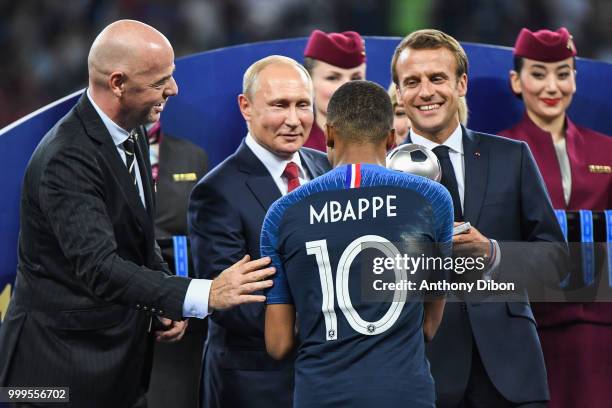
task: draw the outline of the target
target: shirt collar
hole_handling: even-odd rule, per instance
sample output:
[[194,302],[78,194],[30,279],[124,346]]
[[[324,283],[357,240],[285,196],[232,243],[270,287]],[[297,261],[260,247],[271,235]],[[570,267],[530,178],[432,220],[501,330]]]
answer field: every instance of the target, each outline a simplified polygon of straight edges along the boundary
[[109,118],[95,102],[91,96],[89,87],[86,92],[88,98],[90,102],[102,120],[102,121],[109,132],[113,141],[116,146],[122,145],[126,141],[129,136],[129,132],[122,128]]
[[264,165],[272,176],[274,178],[281,178],[286,166],[289,162],[293,162],[297,164],[299,171],[299,178],[305,178],[305,172],[302,165],[300,156],[297,152],[293,154],[292,158],[286,160],[280,158],[258,143],[250,133],[247,133],[245,142],[255,155]]
[[[462,130],[461,126],[459,124],[456,128],[442,145],[449,147],[450,150],[456,153],[463,155]],[[418,144],[422,145],[431,150],[436,147],[441,145],[417,134],[411,128],[410,132],[410,136],[412,143]]]

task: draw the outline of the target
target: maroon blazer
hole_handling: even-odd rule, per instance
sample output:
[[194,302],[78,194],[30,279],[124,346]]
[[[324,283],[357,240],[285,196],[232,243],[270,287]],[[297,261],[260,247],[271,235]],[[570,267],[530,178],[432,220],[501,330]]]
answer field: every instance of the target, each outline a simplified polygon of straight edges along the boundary
[[[612,344],[612,303],[581,302],[577,303],[532,303],[532,308],[538,324],[538,330],[545,358],[551,395],[549,408],[573,408],[577,406],[612,406],[612,396],[609,392],[609,385],[612,378],[608,370],[612,363],[612,354],[600,352]],[[499,134],[510,138],[527,142],[541,172],[554,207],[558,209],[571,210],[587,209],[600,210],[612,208],[612,174],[604,172],[612,165],[612,138],[589,129],[577,126],[566,118],[566,141],[571,170],[572,186],[569,203],[564,202],[560,169],[550,133],[543,131],[525,114],[521,122]]]
[[[528,143],[544,180],[554,208],[568,210],[588,209],[593,210],[612,209],[612,173],[597,172],[592,166],[612,166],[612,138],[586,128],[575,125],[570,119],[566,117],[566,140],[572,178],[572,187],[569,204],[566,205],[563,196],[560,168],[554,148],[551,135],[540,128],[525,114],[522,120],[512,128],[502,131],[500,135]],[[573,322],[584,322],[612,324],[612,303],[566,303],[562,304],[540,303],[533,307],[539,327],[552,326]]]
[[304,147],[306,147],[320,151],[325,153],[327,151],[326,146],[326,140],[324,132],[320,129],[318,125],[314,121],[308,140],[304,143]]
[[566,122],[566,141],[571,170],[572,186],[569,203],[565,204],[561,180],[560,168],[554,148],[551,135],[540,128],[525,114],[522,120],[513,127],[498,134],[506,137],[527,142],[543,177],[554,208],[568,210],[577,210],[584,209],[597,210],[612,209],[612,173],[606,171],[612,167],[612,138],[584,127],[577,126],[567,117]]

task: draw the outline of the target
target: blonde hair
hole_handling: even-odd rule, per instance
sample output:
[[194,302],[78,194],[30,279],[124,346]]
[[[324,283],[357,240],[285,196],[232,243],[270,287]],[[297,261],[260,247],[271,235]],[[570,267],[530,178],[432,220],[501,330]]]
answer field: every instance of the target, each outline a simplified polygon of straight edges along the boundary
[[254,62],[245,72],[243,78],[243,83],[242,92],[247,98],[251,98],[256,91],[258,75],[262,70],[271,65],[282,64],[293,66],[303,73],[307,79],[312,92],[312,80],[307,70],[295,60],[286,56],[276,55],[271,55]]
[[395,110],[395,107],[399,105],[398,99],[397,90],[395,83],[392,82],[389,86],[387,90],[387,92],[392,102],[393,107]]
[[468,119],[469,115],[469,110],[467,105],[467,101],[465,96],[463,96],[459,98],[458,103],[458,117],[459,121],[463,126],[467,126]]

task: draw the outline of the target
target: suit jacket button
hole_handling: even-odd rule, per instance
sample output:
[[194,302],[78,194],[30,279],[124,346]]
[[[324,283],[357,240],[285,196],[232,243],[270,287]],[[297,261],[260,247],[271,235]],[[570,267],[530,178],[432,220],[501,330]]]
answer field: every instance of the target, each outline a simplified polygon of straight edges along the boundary
[[136,309],[139,310],[141,309],[141,305],[140,304],[136,304]]
[[461,307],[460,305],[461,311],[465,311],[463,312],[467,311],[467,305],[465,303],[461,303]]
[[157,312],[158,311],[154,308],[151,308],[150,312],[151,310],[151,314],[152,312],[153,314]]
[[143,310],[146,311],[148,311],[148,309],[149,311],[148,306],[143,306]]

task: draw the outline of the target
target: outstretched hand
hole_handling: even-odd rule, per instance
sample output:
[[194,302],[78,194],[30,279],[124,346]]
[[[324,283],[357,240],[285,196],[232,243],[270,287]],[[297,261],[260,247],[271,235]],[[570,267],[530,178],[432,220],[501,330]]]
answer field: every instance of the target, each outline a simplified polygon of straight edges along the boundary
[[275,267],[266,267],[272,260],[268,257],[250,261],[250,255],[245,255],[242,259],[224,271],[216,278],[212,282],[209,299],[209,309],[216,310],[223,310],[247,303],[263,302],[267,299],[262,295],[253,295],[252,293],[266,289],[272,286],[272,280],[267,279],[275,273]]

